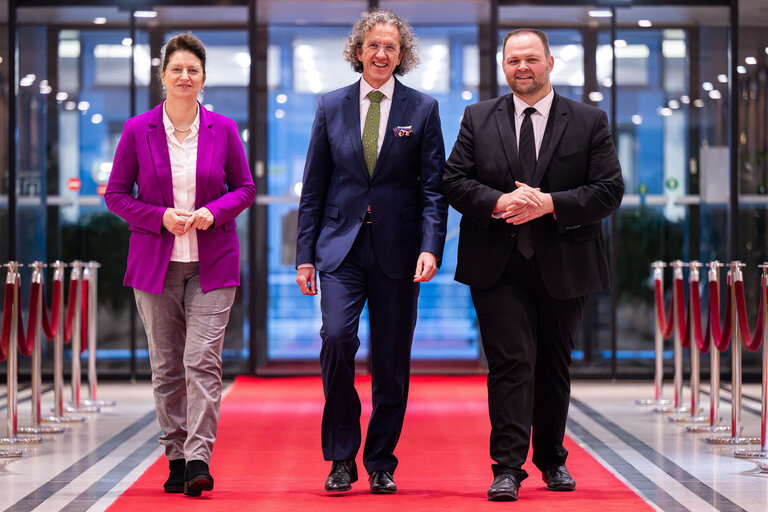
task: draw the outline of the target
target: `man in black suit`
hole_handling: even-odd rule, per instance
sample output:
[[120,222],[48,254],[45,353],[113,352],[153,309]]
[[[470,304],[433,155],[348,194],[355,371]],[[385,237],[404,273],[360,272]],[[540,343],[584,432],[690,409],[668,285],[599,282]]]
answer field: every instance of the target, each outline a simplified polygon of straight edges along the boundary
[[624,190],[619,162],[604,111],[556,95],[548,78],[554,62],[545,33],[524,28],[507,34],[503,44],[503,69],[513,94],[471,105],[465,110],[459,134],[445,169],[443,184],[446,200],[462,214],[455,280],[470,285],[489,368],[488,384],[494,481],[487,493],[489,501],[517,500],[520,483],[528,474],[521,468],[527,456],[532,431],[533,459],[550,491],[572,491],[576,485],[565,466],[567,452],[563,444],[569,402],[571,350],[588,294],[606,288],[610,281],[600,221],[618,209]]

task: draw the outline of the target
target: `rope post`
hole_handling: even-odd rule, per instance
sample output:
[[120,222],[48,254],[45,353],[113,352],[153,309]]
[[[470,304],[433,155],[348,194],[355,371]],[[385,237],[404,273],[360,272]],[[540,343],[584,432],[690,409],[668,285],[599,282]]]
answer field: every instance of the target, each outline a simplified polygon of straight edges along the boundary
[[[686,428],[687,431],[693,433],[707,433],[729,431],[731,426],[720,425],[720,353],[714,342],[714,335],[710,331],[710,402],[709,425],[693,425]],[[710,283],[714,282],[717,288],[717,297],[719,297],[720,269],[725,265],[717,260],[714,260],[707,264],[708,269],[708,279]]]
[[90,272],[89,287],[88,310],[88,379],[89,399],[83,401],[83,404],[89,406],[112,406],[116,405],[115,401],[109,400],[98,400],[97,396],[98,382],[96,364],[97,354],[97,321],[98,305],[97,301],[98,285],[98,268],[102,265],[95,261],[89,261],[85,266]]
[[[662,393],[664,373],[663,361],[664,355],[664,346],[663,329],[659,322],[658,315],[654,312],[655,337],[654,352],[654,394],[653,399],[636,400],[637,405],[656,405],[658,406],[671,404],[671,400],[662,398]],[[653,275],[654,283],[658,281],[663,289],[663,273],[667,263],[659,260],[652,262]]]
[[64,415],[65,410],[64,405],[64,375],[63,368],[64,364],[65,322],[65,316],[66,307],[64,299],[64,277],[67,264],[57,259],[51,266],[54,270],[53,281],[58,282],[59,286],[54,286],[54,289],[58,289],[58,297],[52,297],[52,301],[58,300],[60,305],[58,312],[57,324],[58,326],[54,342],[54,416],[45,419],[46,422],[61,423],[71,423],[85,421],[83,417]]
[[[766,288],[768,285],[768,261],[758,266],[762,269],[761,282],[761,302],[763,309],[763,327],[761,343],[762,343],[762,372],[761,405],[760,449],[756,451],[748,450],[738,450],[734,452],[735,456],[741,458],[768,458],[768,449],[767,424],[766,417],[768,409],[768,348],[766,345],[768,342],[768,332],[765,331],[768,326],[768,319],[766,315],[768,308],[766,293]],[[768,471],[768,467],[761,466],[761,470]]]
[[[15,420],[10,417],[15,406],[13,403],[12,394],[15,398],[16,386],[11,374],[11,359],[9,354],[7,360],[8,365],[7,376],[7,409],[9,417],[8,422],[8,439],[0,439],[0,444],[15,444],[15,432],[12,427]],[[10,330],[9,345],[9,351],[12,344],[10,340],[16,336],[14,331],[16,319],[15,304],[14,295],[5,294],[4,310],[3,320],[11,323],[5,330]],[[17,262],[10,262],[2,266],[8,268],[6,280],[6,293],[9,286],[15,286],[16,266]],[[0,458],[13,458],[22,456],[23,452],[19,450],[0,450]],[[5,315],[5,310],[10,308],[10,315]],[[10,298],[10,304],[7,302]]]
[[[759,442],[758,438],[741,436],[743,427],[741,406],[742,394],[742,376],[741,351],[742,341],[738,325],[738,318],[736,300],[736,294],[731,292],[731,318],[725,320],[730,320],[732,341],[731,346],[732,375],[731,420],[731,436],[712,436],[707,438],[706,442],[712,444],[753,444]],[[731,262],[731,285],[733,290],[735,282],[744,280],[741,268],[746,265],[737,260]]]
[[[32,374],[31,389],[32,427],[19,427],[17,432],[27,434],[57,434],[65,432],[63,427],[55,427],[41,426],[42,419],[41,414],[42,380],[41,372],[42,358],[42,321],[43,293],[38,293],[36,304],[32,306],[37,308],[38,313],[34,327],[35,331],[34,344],[31,365]],[[32,276],[32,286],[38,286],[42,292],[43,281],[42,276],[43,262],[37,261],[32,264],[33,273]]]
[[81,367],[82,329],[88,327],[82,325],[82,286],[81,281],[89,281],[90,277],[90,270],[84,266],[82,261],[76,260],[69,264],[72,268],[70,279],[70,286],[76,286],[74,310],[74,317],[72,329],[71,348],[72,359],[71,382],[71,401],[69,406],[64,409],[68,412],[100,412],[97,407],[86,406],[81,403]]
[[689,265],[680,260],[676,260],[670,263],[673,270],[673,291],[672,296],[673,314],[672,318],[673,326],[673,344],[674,350],[673,354],[674,370],[673,382],[674,392],[672,405],[659,407],[654,410],[657,412],[666,413],[675,412],[679,413],[688,412],[688,407],[682,406],[683,384],[683,354],[682,341],[679,326],[684,320],[679,317],[678,310],[678,302],[679,298],[676,292],[677,285],[677,281],[683,282],[683,268]]
[[700,398],[700,351],[697,342],[694,317],[695,314],[700,318],[701,311],[694,311],[694,294],[699,290],[700,282],[700,274],[699,270],[703,265],[699,262],[695,260],[688,263],[689,269],[689,303],[688,317],[690,320],[688,327],[688,333],[690,341],[690,365],[691,369],[690,380],[691,395],[690,398],[690,414],[686,416],[677,416],[669,418],[669,421],[674,422],[703,423],[707,422],[709,418],[701,415]]
[[[5,265],[8,269],[6,280],[6,291],[9,287],[13,290],[10,296],[11,302],[10,334],[7,359],[7,437],[0,439],[0,445],[37,444],[43,440],[39,437],[29,437],[21,438],[17,437],[18,407],[18,377],[17,373],[18,367],[18,318],[20,279],[18,270],[21,266],[18,262],[12,261]],[[9,307],[6,303],[3,307]]]

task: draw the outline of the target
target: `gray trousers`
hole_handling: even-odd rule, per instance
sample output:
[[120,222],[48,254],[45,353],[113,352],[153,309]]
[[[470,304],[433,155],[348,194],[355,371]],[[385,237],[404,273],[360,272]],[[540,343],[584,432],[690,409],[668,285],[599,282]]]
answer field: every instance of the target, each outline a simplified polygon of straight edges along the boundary
[[148,340],[156,413],[163,434],[158,441],[165,446],[165,455],[170,460],[180,459],[209,461],[216,436],[222,390],[222,364],[221,355],[225,331],[236,292],[236,287],[226,287],[203,293],[200,286],[197,262],[170,262],[165,279],[163,294],[154,294],[134,289],[137,307],[144,324]]

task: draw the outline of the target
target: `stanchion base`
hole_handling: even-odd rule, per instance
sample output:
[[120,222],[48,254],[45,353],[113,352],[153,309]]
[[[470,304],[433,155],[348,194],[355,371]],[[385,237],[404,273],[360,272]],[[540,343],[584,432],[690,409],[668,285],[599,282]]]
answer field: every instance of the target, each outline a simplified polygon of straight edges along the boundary
[[768,458],[768,452],[764,451],[758,451],[740,450],[734,452],[734,456],[738,458]]
[[55,427],[41,426],[39,427],[20,427],[16,430],[22,434],[59,434],[64,433],[65,429],[62,427]]
[[82,406],[77,407],[71,406],[64,407],[64,411],[70,413],[98,413],[102,411],[98,407],[86,406]]
[[692,416],[688,415],[686,416],[677,416],[668,418],[668,422],[679,423],[709,423],[709,417],[699,416]]
[[85,406],[104,407],[112,407],[117,405],[115,401],[111,400],[84,400],[80,403]]
[[721,444],[725,445],[740,444],[758,444],[762,441],[757,437],[727,437],[723,436],[721,437],[710,437],[706,438],[706,442],[710,444]]
[[672,401],[668,399],[639,399],[634,402],[638,405],[651,406],[658,406],[671,405]]
[[0,458],[16,458],[24,456],[22,451],[4,450],[0,450]]
[[658,407],[653,409],[654,412],[661,413],[687,413],[691,410],[687,407],[661,406],[663,407]]
[[39,444],[44,440],[40,437],[26,437],[24,438],[0,438],[0,445],[15,445],[19,444],[24,445]]
[[721,432],[730,431],[730,426],[718,425],[719,426],[705,425],[686,426],[686,431],[690,433],[706,433]]
[[51,416],[49,417],[45,417],[41,419],[41,422],[46,423],[76,423],[85,421],[85,417],[77,416]]

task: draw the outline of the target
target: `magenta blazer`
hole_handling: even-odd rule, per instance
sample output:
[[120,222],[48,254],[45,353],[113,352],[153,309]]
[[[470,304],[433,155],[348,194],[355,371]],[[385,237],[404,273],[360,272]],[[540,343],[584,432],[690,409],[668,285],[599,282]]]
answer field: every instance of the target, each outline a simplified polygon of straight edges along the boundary
[[[171,168],[161,104],[150,111],[126,121],[115,155],[112,170],[104,197],[108,209],[128,222],[131,233],[124,285],[151,293],[162,293],[167,269],[175,237],[161,225],[165,209],[174,206]],[[223,287],[240,285],[239,245],[235,227],[235,217],[254,201],[255,188],[235,122],[227,117],[211,112],[200,106],[200,120],[196,174],[196,208],[207,207],[214,216],[214,224],[207,230],[197,230],[200,284],[203,292]],[[133,196],[134,185],[138,192]]]

